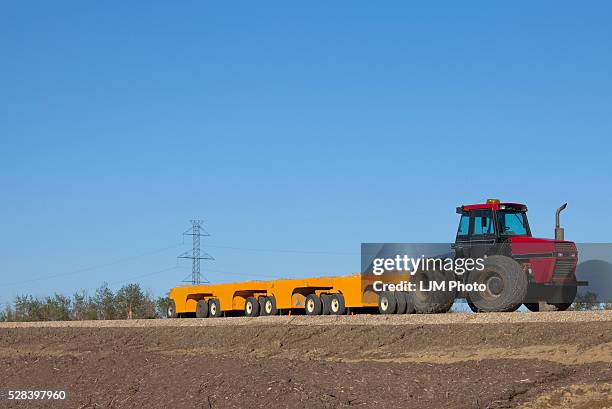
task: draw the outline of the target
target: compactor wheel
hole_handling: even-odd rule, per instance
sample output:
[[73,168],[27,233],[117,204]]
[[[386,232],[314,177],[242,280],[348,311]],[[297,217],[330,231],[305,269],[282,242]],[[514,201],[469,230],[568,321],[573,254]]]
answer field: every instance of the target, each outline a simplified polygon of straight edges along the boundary
[[245,302],[244,312],[247,317],[257,317],[259,314],[260,305],[258,301],[258,300],[253,297],[248,297]]
[[220,303],[218,299],[210,299],[208,303],[209,318],[210,317],[212,318],[221,317],[221,313]]
[[392,292],[388,292],[380,292],[378,300],[379,312],[382,314],[393,314],[396,312],[397,304],[395,296]]
[[310,294],[306,297],[305,304],[305,313],[308,315],[320,315],[322,311],[322,303],[320,298],[315,294]]
[[333,315],[344,315],[346,312],[345,302],[344,298],[342,294],[333,294],[331,295],[330,306],[330,313]]
[[200,300],[197,302],[196,309],[196,318],[207,318],[209,314],[209,307],[208,303],[204,300]]

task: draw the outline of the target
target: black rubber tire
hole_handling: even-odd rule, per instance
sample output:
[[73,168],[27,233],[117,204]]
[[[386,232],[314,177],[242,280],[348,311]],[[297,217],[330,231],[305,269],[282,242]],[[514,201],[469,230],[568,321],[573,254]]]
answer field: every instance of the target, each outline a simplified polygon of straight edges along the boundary
[[245,311],[245,316],[250,317],[255,317],[259,316],[260,310],[260,305],[258,301],[258,300],[253,297],[248,297],[245,302],[244,313]]
[[380,314],[394,314],[397,308],[397,304],[395,296],[393,292],[383,291],[378,294],[378,306]]
[[174,301],[173,300],[169,300],[168,302],[166,314],[167,314],[167,318],[173,319],[179,317],[179,315],[176,311],[176,306]]
[[408,314],[412,314],[416,313],[413,293],[411,291],[409,292],[404,292],[406,301],[406,309],[405,313]]
[[[545,311],[564,311],[568,309],[571,305],[571,303],[557,303],[553,304],[545,303],[549,308],[550,309],[545,309]],[[539,312],[540,310],[540,303],[525,303],[523,304],[529,311],[534,312]]]
[[574,301],[577,294],[577,286],[573,285],[563,287],[562,292],[562,302],[555,302],[549,303],[554,306],[557,311],[565,311],[571,306]]
[[264,316],[269,316],[276,315],[278,314],[278,310],[276,306],[275,296],[268,296],[264,298],[263,309],[260,309],[260,314]]
[[476,313],[480,312],[477,307],[473,304],[469,298],[465,300],[467,301],[469,307],[472,312]]
[[[557,287],[550,297],[554,299],[554,301],[549,301],[545,302],[547,306],[546,311],[566,311],[574,302],[578,288],[574,282],[573,284]],[[526,303],[524,304],[529,311],[536,312],[540,311],[540,303]]]
[[[472,312],[476,313],[485,312],[480,310],[472,303],[472,302],[468,300],[468,302],[467,302],[469,307]],[[513,312],[519,309],[520,307],[520,305],[518,305],[513,308],[505,312]],[[536,302],[536,307],[534,308],[538,308]]]
[[264,315],[265,304],[266,298],[265,296],[260,296],[257,298],[259,305],[259,315],[262,316]]
[[573,304],[571,303],[553,303],[555,304],[551,304],[555,307],[555,311],[565,311]]
[[[439,313],[446,313],[451,309],[455,300],[456,292],[448,290],[448,284],[453,277],[453,272],[435,271],[431,271],[419,271],[413,276],[416,287],[411,293],[414,304],[415,311],[422,314]],[[423,291],[430,288],[430,282],[445,283],[445,289],[434,291]]]
[[342,294],[332,294],[330,297],[330,314],[333,315],[342,315],[346,314],[345,300]]
[[408,295],[404,292],[398,291],[394,291],[393,294],[396,300],[396,309],[395,313],[398,314],[405,314],[406,312],[407,301],[406,296]]
[[328,294],[321,294],[320,297],[322,305],[321,315],[330,315],[331,309],[331,296]]
[[208,303],[204,300],[199,300],[196,305],[196,318],[207,318],[209,314],[209,308]]
[[306,315],[320,315],[322,311],[322,303],[320,298],[315,294],[309,294],[306,298],[304,307]]
[[508,312],[512,312],[516,311],[520,308],[521,304],[517,304],[517,305],[512,308],[513,309],[508,310]]
[[[555,311],[565,311],[571,306],[575,299],[577,292],[577,287],[572,285],[568,286],[565,286],[558,289],[561,293],[558,299],[557,297],[558,302],[546,302],[546,305],[550,308],[546,308],[546,310]],[[525,307],[529,310],[533,312],[540,312],[540,303],[524,303]]]
[[527,294],[529,284],[527,276],[518,263],[513,259],[509,257],[501,255],[494,255],[486,258],[484,264],[484,269],[481,271],[473,270],[468,278],[468,283],[474,283],[485,284],[487,287],[487,291],[482,292],[476,291],[469,292],[469,298],[478,311],[487,312],[508,312],[515,311],[523,302]]
[[221,317],[222,313],[219,300],[213,298],[208,301],[208,306],[209,314],[208,314],[210,318],[216,318]]

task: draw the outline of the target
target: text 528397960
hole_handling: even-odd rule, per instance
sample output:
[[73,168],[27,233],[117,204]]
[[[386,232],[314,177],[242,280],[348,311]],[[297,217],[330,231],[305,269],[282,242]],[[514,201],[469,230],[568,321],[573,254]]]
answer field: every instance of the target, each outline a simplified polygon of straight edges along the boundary
[[0,390],[0,400],[22,401],[33,400],[45,400],[49,401],[52,400],[56,401],[61,400],[61,401],[66,400],[67,396],[66,392],[62,390]]

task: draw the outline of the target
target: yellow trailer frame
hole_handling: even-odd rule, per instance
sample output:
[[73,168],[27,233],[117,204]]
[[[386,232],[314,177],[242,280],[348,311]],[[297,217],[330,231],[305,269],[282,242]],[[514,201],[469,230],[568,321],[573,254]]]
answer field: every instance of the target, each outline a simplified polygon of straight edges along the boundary
[[221,312],[236,311],[244,311],[246,302],[248,297],[274,296],[277,310],[304,309],[306,297],[310,294],[314,294],[318,296],[322,294],[342,294],[346,308],[378,307],[378,295],[371,290],[371,285],[365,285],[363,278],[359,273],[354,275],[335,277],[323,277],[299,279],[282,279],[267,281],[253,281],[223,284],[205,285],[192,285],[175,287],[170,290],[169,298],[174,302],[177,314],[195,313],[197,302],[203,299],[207,302],[212,299],[217,299]]

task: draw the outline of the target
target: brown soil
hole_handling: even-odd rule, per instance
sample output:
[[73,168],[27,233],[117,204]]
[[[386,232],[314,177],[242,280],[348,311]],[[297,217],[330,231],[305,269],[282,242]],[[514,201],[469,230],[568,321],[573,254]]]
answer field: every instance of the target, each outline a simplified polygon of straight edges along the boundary
[[277,317],[262,319],[170,320],[75,324],[0,325],[0,391],[30,389],[65,390],[69,396],[66,402],[10,402],[0,397],[0,407],[140,408],[311,407],[352,406],[390,408],[490,408],[521,407],[534,409],[560,407],[597,408],[612,407],[612,316],[608,313],[585,315],[577,313],[555,315],[518,313],[499,315],[498,324],[491,317],[470,319],[468,314],[446,314],[455,318],[436,318],[425,324],[421,318],[368,316],[340,317]]

